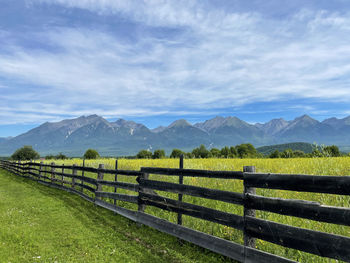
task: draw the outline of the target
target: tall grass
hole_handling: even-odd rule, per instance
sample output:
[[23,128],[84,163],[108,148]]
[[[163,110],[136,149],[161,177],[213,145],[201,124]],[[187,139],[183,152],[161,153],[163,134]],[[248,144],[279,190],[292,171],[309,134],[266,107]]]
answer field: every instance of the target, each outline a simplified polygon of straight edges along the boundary
[[[186,159],[184,163],[184,168],[193,169],[218,170],[242,170],[243,166],[255,166],[258,173],[259,172],[323,175],[334,175],[341,176],[350,174],[350,157],[343,157],[339,158],[317,158],[283,159]],[[350,228],[345,226],[341,226],[293,217],[280,215],[268,212],[257,211],[257,217],[293,226],[346,236],[350,237]],[[257,194],[270,197],[277,197],[287,199],[298,199],[303,200],[316,201],[324,205],[328,205],[344,207],[350,208],[350,197],[327,194],[323,194],[264,189],[257,189]],[[188,216],[184,216],[183,222],[185,226],[243,244],[243,239],[242,232],[234,229],[194,218]],[[316,256],[295,250],[282,247],[262,240],[257,240],[257,247],[262,250],[303,262],[339,262],[339,261],[327,259]],[[201,178],[185,178],[183,183],[191,185],[242,193],[243,189],[242,181],[236,180]],[[147,159],[139,160],[120,159],[118,162],[118,169],[134,170],[138,170],[142,167],[158,167],[177,168],[179,165],[179,159],[169,159],[151,160]],[[241,206],[196,197],[184,196],[184,201],[240,215],[244,214]],[[176,223],[177,214],[147,206],[146,212]],[[97,167],[101,163],[105,164],[105,168],[114,169],[115,165],[115,159],[102,159],[98,160],[86,160],[86,166]],[[150,179],[172,182],[179,182],[177,177],[157,175],[150,175]],[[82,165],[82,159],[72,159],[74,160],[54,161],[58,164],[73,164]],[[118,176],[118,180],[129,182],[135,182],[135,178],[123,176]],[[158,192],[159,194],[176,200],[178,195],[164,192]],[[117,204],[132,209],[136,209],[136,205],[128,204],[121,201]],[[130,191],[118,189],[118,193],[136,194]],[[105,180],[114,180],[114,175],[106,175]],[[104,191],[113,191],[112,187],[104,187]],[[88,176],[96,177],[96,174],[84,174]]]

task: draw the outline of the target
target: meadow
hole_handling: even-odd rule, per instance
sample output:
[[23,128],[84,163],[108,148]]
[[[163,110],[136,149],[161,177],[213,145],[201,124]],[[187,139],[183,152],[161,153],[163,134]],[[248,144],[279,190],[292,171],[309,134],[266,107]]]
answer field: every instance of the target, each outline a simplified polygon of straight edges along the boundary
[[0,262],[10,262],[14,263],[29,262],[53,262],[57,263],[74,262],[118,262],[122,263],[129,262],[133,263],[146,262],[172,263],[211,262],[229,262],[226,258],[195,246],[188,243],[180,244],[176,238],[159,232],[148,227],[142,227],[121,216],[117,216],[112,212],[86,201],[75,195],[56,189],[41,185],[36,182],[17,176],[0,169]]
[[[320,175],[335,175],[342,176],[350,174],[350,157],[340,157],[338,158],[262,159],[184,159],[184,168],[193,169],[218,170],[242,170],[243,166],[255,166],[258,172],[285,173],[290,173]],[[350,237],[350,229],[346,226],[341,226],[293,217],[280,215],[268,212],[257,211],[257,217],[293,226],[346,236]],[[326,194],[322,194],[276,190],[262,189],[257,189],[257,194],[270,197],[276,197],[288,199],[295,199],[315,201],[325,205],[344,207],[350,208],[350,197]],[[229,240],[243,244],[243,237],[242,232],[228,227],[186,216],[183,216],[183,224],[194,229],[221,237]],[[278,255],[302,262],[339,262],[339,261],[322,258],[314,255],[283,247],[261,240],[257,240],[257,247],[262,250]],[[179,164],[179,159],[140,159],[136,160],[124,159],[118,159],[118,168],[128,170],[138,170],[142,167],[157,167],[178,168]],[[237,180],[225,180],[205,178],[184,178],[184,183],[186,184],[243,193],[243,185],[241,181]],[[240,206],[217,201],[188,196],[184,196],[183,201],[204,206],[240,215],[243,215],[243,208]],[[156,208],[147,206],[145,212],[163,218],[172,222],[176,222],[177,214],[169,212]],[[86,160],[86,166],[96,167],[100,164],[104,164],[106,169],[115,169],[115,159],[100,159],[98,160]],[[172,182],[177,182],[179,178],[159,175],[150,175],[150,179]],[[73,164],[82,165],[82,159],[74,159],[70,160],[53,160],[57,164],[63,164],[68,165]],[[126,182],[135,182],[135,178],[118,175],[118,180]],[[130,209],[137,209],[136,205],[118,201],[117,204]],[[170,198],[177,199],[177,195],[163,192],[158,192],[159,194]],[[135,194],[134,192],[118,189],[118,193]],[[114,180],[114,175],[105,175],[105,180]],[[111,187],[104,186],[104,191],[114,191]],[[96,174],[91,174],[85,173],[85,176],[89,176],[96,177]]]

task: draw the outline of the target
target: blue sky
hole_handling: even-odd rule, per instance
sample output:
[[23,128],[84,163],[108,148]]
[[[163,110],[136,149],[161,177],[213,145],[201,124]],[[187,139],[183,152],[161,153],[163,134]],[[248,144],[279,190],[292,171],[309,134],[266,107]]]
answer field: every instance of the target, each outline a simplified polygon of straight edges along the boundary
[[0,0],[0,136],[14,136],[46,121],[56,121],[83,115],[98,114],[110,120],[124,118],[141,122],[152,128],[161,125],[167,125],[175,119],[186,118],[192,123],[218,116],[236,116],[251,123],[262,122],[281,117],[289,120],[306,113],[319,120],[334,116],[340,118],[350,115],[350,0],[284,0],[266,1],[225,0],[219,1],[195,0],[124,0]]

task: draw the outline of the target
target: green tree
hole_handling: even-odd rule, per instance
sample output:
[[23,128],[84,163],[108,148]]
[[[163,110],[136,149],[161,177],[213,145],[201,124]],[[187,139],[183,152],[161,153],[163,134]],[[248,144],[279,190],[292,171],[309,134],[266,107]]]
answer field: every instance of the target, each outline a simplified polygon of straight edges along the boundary
[[341,156],[341,154],[339,148],[335,145],[331,145],[333,146],[327,146],[323,147],[322,151],[325,156],[332,157],[337,157]]
[[36,159],[40,158],[40,157],[39,153],[35,151],[32,147],[33,146],[23,146],[23,147],[18,149],[12,154],[11,158],[14,160],[29,160]]
[[241,144],[236,146],[237,154],[240,158],[254,158],[258,156],[257,150],[255,148],[252,144],[248,143],[246,144]]
[[136,156],[137,159],[151,159],[152,157],[152,152],[148,150],[142,150],[138,152]]
[[276,150],[270,154],[269,157],[270,158],[280,158],[280,152],[277,150]]
[[281,157],[284,158],[293,158],[293,150],[289,149],[284,150],[281,154]]
[[56,157],[56,159],[60,160],[64,160],[69,158],[68,157],[62,153],[59,153]]
[[165,158],[165,151],[161,149],[157,149],[159,150],[155,150],[152,157],[154,159],[161,159]]
[[211,156],[210,152],[206,149],[206,148],[203,144],[201,145],[200,146],[200,147],[193,149],[193,151],[192,152],[196,159],[197,158],[207,158]]
[[221,157],[225,158],[229,158],[229,156],[231,152],[229,147],[226,146],[222,148],[220,152],[221,153]]
[[180,158],[181,155],[185,153],[179,149],[173,149],[170,155],[170,158]]
[[297,158],[301,158],[306,156],[304,152],[300,150],[295,150],[293,153],[293,157]]
[[184,157],[188,159],[192,159],[195,158],[195,157],[192,152],[188,152],[184,154]]
[[210,152],[212,156],[212,157],[219,158],[221,157],[221,153],[219,149],[216,148],[212,148],[210,151]]
[[51,154],[50,154],[46,156],[45,155],[45,160],[48,160],[55,159],[55,156]]
[[235,147],[233,146],[231,146],[230,149],[230,157],[233,158],[237,156],[237,151]]
[[96,159],[101,156],[99,154],[96,150],[92,149],[88,149],[85,153],[83,157],[85,159]]

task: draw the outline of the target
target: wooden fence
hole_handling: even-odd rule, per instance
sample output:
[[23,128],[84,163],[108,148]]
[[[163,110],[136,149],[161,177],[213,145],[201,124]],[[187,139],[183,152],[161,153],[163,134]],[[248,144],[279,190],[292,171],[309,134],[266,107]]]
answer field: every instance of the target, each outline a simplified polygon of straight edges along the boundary
[[[302,200],[271,198],[255,195],[255,188],[262,188],[343,195],[350,195],[350,176],[320,176],[289,174],[276,174],[256,173],[253,166],[244,167],[243,171],[216,171],[183,169],[183,159],[181,159],[179,169],[145,167],[138,171],[121,170],[117,169],[105,169],[102,164],[97,168],[74,165],[70,166],[29,162],[24,163],[5,161],[0,161],[0,167],[18,175],[35,180],[45,185],[65,190],[76,194],[87,200],[141,224],[143,224],[241,262],[258,262],[262,263],[287,262],[296,262],[254,248],[256,239],[260,239],[286,247],[303,251],[324,257],[350,262],[350,238],[343,236],[305,229],[256,218],[255,211],[259,210],[346,226],[350,226],[350,209],[342,207],[323,206],[318,203]],[[244,245],[239,244],[182,226],[182,215],[185,215],[217,223],[243,231],[244,237]],[[244,184],[244,193],[239,193],[206,188],[183,184],[183,177],[199,177],[216,178],[224,180],[242,180]],[[225,212],[210,208],[188,203],[182,201],[183,195],[187,195],[215,200],[243,206],[244,210],[243,216]],[[176,224],[146,213],[145,206],[152,206],[179,214]],[[150,174],[157,174],[167,176],[175,176],[179,178],[179,183],[172,183],[148,179]],[[133,203],[139,206],[137,211],[124,208],[116,205],[116,200]],[[118,181],[118,175],[136,177],[137,184]],[[178,200],[167,198],[157,194],[157,190],[178,194]],[[117,193],[117,188],[135,191],[135,195]],[[104,180],[104,174],[115,175],[114,181]],[[87,172],[96,174],[96,179],[83,174]],[[107,192],[103,191],[103,186],[109,186],[113,191]],[[102,198],[108,198],[114,202],[106,201]]]

